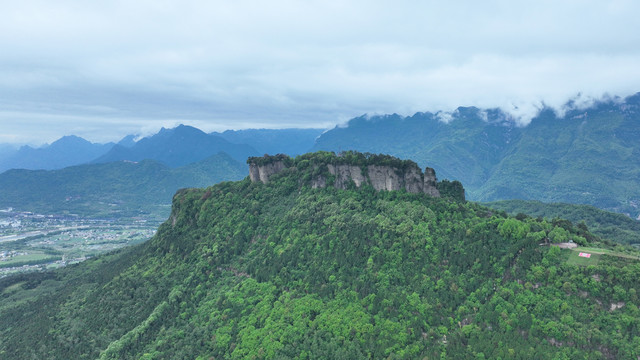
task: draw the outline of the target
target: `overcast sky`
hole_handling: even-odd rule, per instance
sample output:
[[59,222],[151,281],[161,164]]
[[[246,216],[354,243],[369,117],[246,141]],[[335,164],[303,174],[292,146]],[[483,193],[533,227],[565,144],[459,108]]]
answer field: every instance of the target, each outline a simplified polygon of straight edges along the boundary
[[640,1],[543,1],[388,1],[312,0],[232,1],[168,0],[76,1],[72,0],[0,1],[0,142],[39,144],[52,141],[66,134],[77,134],[93,141],[111,141],[132,133],[149,133],[185,122],[207,131],[244,128],[329,127],[365,113],[397,113],[408,115],[418,111],[450,111],[459,106],[500,107],[527,121],[543,103],[557,108],[579,93],[584,101],[604,94],[626,96],[640,91]]

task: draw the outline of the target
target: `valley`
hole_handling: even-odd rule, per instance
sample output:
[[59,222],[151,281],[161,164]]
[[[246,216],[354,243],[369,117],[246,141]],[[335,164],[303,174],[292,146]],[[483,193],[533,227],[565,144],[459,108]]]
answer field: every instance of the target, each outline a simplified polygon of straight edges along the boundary
[[117,249],[146,241],[154,235],[161,221],[153,218],[134,218],[100,219],[56,214],[46,215],[29,212],[16,212],[11,209],[0,210],[0,278],[13,274],[49,270],[80,262],[92,257]]

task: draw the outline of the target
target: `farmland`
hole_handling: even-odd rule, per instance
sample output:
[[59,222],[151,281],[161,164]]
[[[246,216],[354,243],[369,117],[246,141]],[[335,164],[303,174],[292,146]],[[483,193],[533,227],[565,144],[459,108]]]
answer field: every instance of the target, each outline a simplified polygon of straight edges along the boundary
[[47,215],[24,212],[17,212],[7,209],[0,212],[0,277],[15,273],[37,271],[64,266],[82,261],[91,257],[126,246],[142,242],[150,238],[154,233],[159,224],[158,220],[135,218],[105,219],[88,219],[75,216],[67,216],[51,214]]

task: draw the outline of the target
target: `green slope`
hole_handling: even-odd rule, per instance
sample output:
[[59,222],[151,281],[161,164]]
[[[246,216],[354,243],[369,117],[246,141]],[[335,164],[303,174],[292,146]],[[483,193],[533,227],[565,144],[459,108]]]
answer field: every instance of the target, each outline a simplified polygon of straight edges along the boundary
[[608,212],[588,205],[580,205],[561,203],[545,203],[537,201],[515,200],[505,200],[503,201],[485,203],[485,205],[496,209],[505,211],[513,215],[521,213],[536,217],[543,217],[549,220],[557,218],[566,219],[577,225],[581,222],[584,222],[591,232],[603,238],[618,242],[622,244],[635,244],[640,245],[640,221],[631,219],[622,214]]
[[171,216],[148,243],[53,272],[0,280],[0,358],[96,359],[283,359],[432,358],[465,359],[490,358],[517,359],[612,358],[629,359],[640,356],[639,262],[602,254],[596,266],[577,266],[568,261],[572,252],[538,245],[545,240],[587,242],[588,233],[568,230],[543,220],[508,218],[480,205],[402,192],[377,192],[366,186],[355,190],[312,189],[303,181],[314,171],[307,157],[288,170],[270,178],[269,183],[227,182],[204,189],[181,190],[174,198]]
[[640,173],[640,150],[637,139],[631,140],[625,132],[634,133],[640,131],[640,117],[629,117],[619,111],[612,111],[612,107],[603,105],[580,114],[571,114],[563,119],[557,119],[551,112],[544,112],[523,131],[522,137],[511,153],[501,161],[490,178],[476,193],[476,199],[485,201],[509,198],[530,199],[552,202],[584,203],[621,212],[630,212],[637,216],[638,209],[633,207],[633,202],[640,199],[639,185]]

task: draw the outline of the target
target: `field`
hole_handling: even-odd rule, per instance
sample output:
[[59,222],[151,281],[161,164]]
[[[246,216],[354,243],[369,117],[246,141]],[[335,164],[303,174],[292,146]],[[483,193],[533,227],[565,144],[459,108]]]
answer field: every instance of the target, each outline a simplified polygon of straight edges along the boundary
[[[640,260],[637,256],[635,256],[620,252],[618,252],[608,249],[597,248],[591,247],[578,247],[571,250],[568,256],[567,261],[568,264],[581,266],[598,265],[601,259],[601,255],[606,255],[621,258],[635,260]],[[581,253],[586,253],[591,254],[590,258],[578,256]]]
[[571,250],[566,263],[573,265],[586,266],[593,265],[597,265],[600,261],[601,254],[597,253],[587,252],[592,255],[588,258],[578,256],[582,252],[586,252],[588,251],[574,249]]

